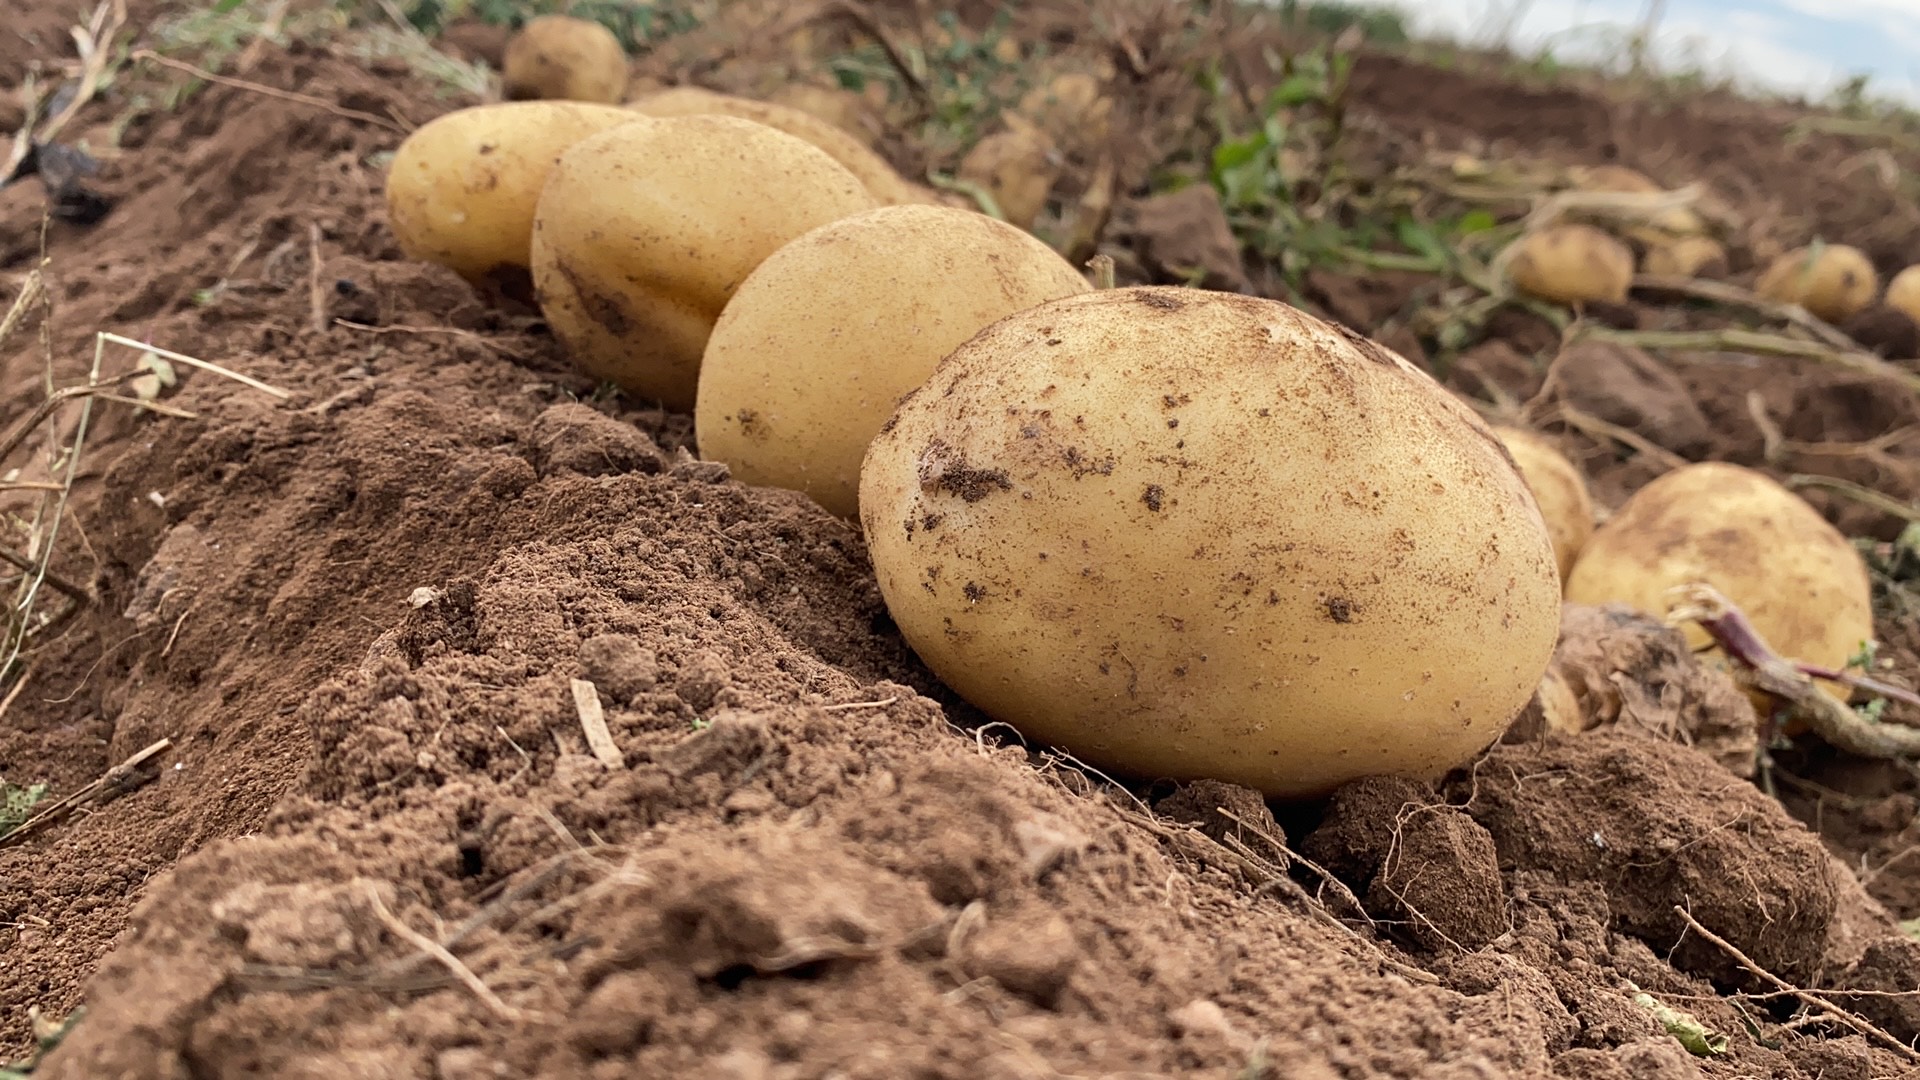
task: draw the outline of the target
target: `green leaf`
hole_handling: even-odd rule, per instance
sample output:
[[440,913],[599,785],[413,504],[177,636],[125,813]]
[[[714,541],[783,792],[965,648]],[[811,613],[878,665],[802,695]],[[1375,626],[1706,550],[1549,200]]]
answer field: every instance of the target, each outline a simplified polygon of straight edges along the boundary
[[1491,212],[1484,209],[1475,209],[1464,214],[1456,226],[1456,231],[1464,236],[1495,229],[1499,223]]

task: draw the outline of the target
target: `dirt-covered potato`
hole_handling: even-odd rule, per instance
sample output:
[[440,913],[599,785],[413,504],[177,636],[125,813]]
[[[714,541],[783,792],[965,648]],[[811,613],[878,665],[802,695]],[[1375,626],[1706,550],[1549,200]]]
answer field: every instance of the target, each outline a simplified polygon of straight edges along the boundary
[[1594,530],[1594,509],[1585,480],[1579,469],[1546,439],[1529,430],[1507,426],[1497,426],[1493,429],[1509,450],[1534,496],[1549,529],[1561,578],[1565,579],[1583,546]]
[[582,371],[677,410],[692,409],[706,338],[729,298],[759,263],[789,240],[830,221],[876,207],[877,202],[854,175],[806,141],[758,123],[730,116],[697,115],[624,125],[580,141],[560,157],[536,206],[531,260],[535,293],[554,332]]
[[1848,245],[1824,244],[1799,248],[1777,257],[1763,272],[1755,284],[1755,291],[1764,298],[1780,303],[1798,304],[1817,317],[1831,323],[1839,323],[1867,308],[1879,292],[1878,272],[1863,251]]
[[563,152],[582,139],[617,126],[646,121],[619,106],[560,101],[487,103],[446,113],[417,129],[400,144],[388,169],[386,195],[391,226],[402,252],[410,259],[441,264],[477,284],[499,269],[527,269],[535,206],[549,173]]
[[1104,95],[1100,81],[1090,73],[1070,70],[1032,88],[1019,101],[1017,112],[1037,125],[1058,143],[1071,143],[1084,146],[1100,143],[1108,139],[1113,101]]
[[504,52],[502,66],[502,95],[509,100],[553,99],[613,104],[620,102],[625,92],[629,75],[626,53],[615,35],[598,22],[557,13],[533,17],[513,36]]
[[[1707,232],[1705,220],[1692,207],[1676,206],[1655,212],[1642,224],[1631,226],[1626,230],[1629,236],[1650,248],[1677,238],[1702,236]],[[1661,194],[1668,190],[1646,175],[1628,167],[1617,165],[1600,165],[1574,171],[1574,180],[1577,187],[1584,191],[1630,194]]]
[[699,115],[726,115],[761,123],[812,144],[854,174],[881,203],[893,205],[933,203],[931,192],[908,181],[873,149],[838,126],[798,108],[683,85],[635,98],[627,104],[630,109],[660,118]]
[[1013,113],[1003,115],[1004,128],[981,139],[963,157],[956,172],[958,178],[987,192],[993,198],[1004,220],[1023,229],[1030,229],[1045,208],[1053,188],[1063,173],[1064,161],[1056,145],[1042,130]]
[[1596,302],[1625,303],[1634,275],[1633,253],[1621,240],[1593,226],[1571,223],[1554,225],[1528,233],[1517,240],[1506,269],[1509,280],[1520,291],[1548,301],[1570,305]]
[[861,474],[860,516],[884,598],[904,637],[939,677],[985,712],[1095,764],[1138,776],[1223,779],[1282,797],[1314,797],[1362,775],[1440,775],[1493,743],[1535,692],[1555,644],[1561,595],[1550,535],[1526,484],[1501,443],[1480,418],[1413,365],[1374,343],[1275,300],[1171,287],[1131,287],[1082,293],[1009,315],[960,347],[902,405],[870,447]]
[[1885,289],[1884,302],[1887,306],[1898,310],[1920,324],[1920,265],[1912,265],[1901,270],[1890,279]]
[[[1566,584],[1567,601],[1584,604],[1623,603],[1655,616],[1664,616],[1673,602],[1668,589],[1694,582],[1708,583],[1744,611],[1767,642],[1784,657],[1839,668],[1874,634],[1869,577],[1861,556],[1839,531],[1796,494],[1759,472],[1728,463],[1703,462],[1672,470],[1639,489],[1589,538]],[[1692,647],[1705,648],[1711,640],[1700,627],[1688,623],[1684,631]],[[1848,695],[1843,685],[1821,684],[1842,701]]]
[[810,82],[795,82],[782,87],[768,99],[771,103],[799,110],[825,121],[846,132],[866,146],[870,147],[880,124],[873,104],[860,94],[837,86],[826,86]]
[[906,205],[878,209],[818,227],[775,252],[750,275],[721,314],[703,356],[695,416],[701,456],[729,463],[733,476],[745,482],[800,490],[840,517],[856,514],[860,466],[869,442],[891,415],[900,397],[924,381],[941,359],[987,325],[1020,309],[1090,289],[1085,278],[1054,250],[1020,229],[970,210]]
[[1725,277],[1728,271],[1728,261],[1725,249],[1718,241],[1706,236],[1691,236],[1678,238],[1649,246],[1642,259],[1642,269],[1646,274],[1701,279],[1716,279]]

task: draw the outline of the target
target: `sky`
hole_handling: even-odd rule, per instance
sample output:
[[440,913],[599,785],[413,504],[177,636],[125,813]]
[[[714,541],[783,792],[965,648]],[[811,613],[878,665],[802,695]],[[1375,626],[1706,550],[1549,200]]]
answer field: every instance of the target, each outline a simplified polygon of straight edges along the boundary
[[[1920,0],[1668,0],[1655,45],[1656,57],[1670,65],[1732,75],[1752,86],[1819,96],[1855,74],[1870,74],[1869,94],[1920,104]],[[1421,33],[1438,32],[1461,42],[1489,43],[1500,35],[1523,52],[1550,44],[1555,56],[1571,61],[1596,59],[1595,50],[1619,50],[1619,31],[1640,23],[1646,0],[1398,0],[1387,5],[1401,9]]]

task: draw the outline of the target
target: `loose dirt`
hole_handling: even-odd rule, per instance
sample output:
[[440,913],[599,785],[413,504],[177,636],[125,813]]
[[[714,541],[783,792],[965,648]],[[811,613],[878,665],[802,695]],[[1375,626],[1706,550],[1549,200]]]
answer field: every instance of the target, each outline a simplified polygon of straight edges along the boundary
[[[794,494],[743,486],[692,453],[690,418],[598,396],[530,315],[488,307],[450,274],[401,261],[385,222],[380,158],[408,128],[463,102],[390,62],[367,64],[339,46],[264,47],[245,78],[330,105],[218,84],[134,120],[91,184],[113,204],[105,220],[46,231],[50,309],[0,357],[0,431],[23,421],[45,386],[83,378],[101,329],[218,362],[288,391],[287,401],[196,371],[163,400],[192,420],[101,403],[54,569],[99,598],[32,662],[0,726],[0,776],[67,794],[160,737],[174,742],[152,781],[0,849],[0,1043],[20,1054],[39,1016],[87,1012],[35,1074],[51,1077],[939,1077],[1881,1077],[1912,1073],[1920,950],[1896,923],[1920,914],[1919,789],[1907,771],[1804,748],[1776,756],[1774,799],[1738,769],[1750,750],[1723,720],[1740,695],[1659,635],[1595,613],[1571,613],[1563,649],[1598,727],[1578,737],[1522,732],[1440,786],[1368,780],[1319,805],[1277,808],[1222,784],[1118,786],[975,715],[920,667],[888,619],[857,531]],[[1368,57],[1356,69],[1354,106],[1412,143],[1634,164],[1665,180],[1706,179],[1774,244],[1820,235],[1863,245],[1887,268],[1914,261],[1918,213],[1867,173],[1829,167],[1855,149],[1823,135],[1783,148],[1775,112],[1709,97],[1672,107]],[[1583,364],[1562,392],[1671,454],[1793,469],[1814,461],[1901,498],[1919,494],[1912,457],[1817,455],[1915,423],[1914,400],[1795,362],[1714,355],[1679,367]],[[1119,237],[1167,276],[1192,263],[1229,289],[1265,281],[1223,253],[1217,207],[1122,200]],[[1528,397],[1553,381],[1553,331],[1514,318],[1441,374],[1466,397]],[[1419,340],[1399,318],[1427,285],[1418,275],[1318,275],[1306,301],[1358,330]],[[39,261],[45,189],[32,179],[0,189],[0,303]],[[65,6],[33,0],[0,38],[0,89],[60,49]],[[1607,506],[1661,470],[1659,460],[1565,432]],[[1728,1038],[1724,1057],[1692,1057],[1634,997],[1643,990]],[[1755,968],[1824,992],[1859,1018],[1805,1023]],[[1910,617],[1887,616],[1885,653],[1911,672],[1920,638]],[[1809,491],[1847,529],[1890,536],[1885,516]],[[1770,460],[1749,390],[1803,452]],[[81,120],[100,145],[128,102],[110,95]],[[598,699],[613,751],[590,743],[575,693]],[[1665,325],[1674,308],[1636,307],[1632,319]],[[134,3],[135,27],[166,9]]]

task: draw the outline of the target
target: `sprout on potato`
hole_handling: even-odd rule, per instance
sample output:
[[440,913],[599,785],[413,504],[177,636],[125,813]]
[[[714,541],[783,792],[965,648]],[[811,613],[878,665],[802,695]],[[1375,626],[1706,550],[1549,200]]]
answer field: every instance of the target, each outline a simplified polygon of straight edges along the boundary
[[855,516],[862,455],[903,394],[918,386],[946,355],[981,329],[1016,310],[1089,289],[1086,279],[1059,254],[1026,232],[981,214],[946,207],[904,206],[877,209],[823,225],[785,245],[754,270],[725,307],[708,342],[701,367],[695,416],[701,456],[726,462],[739,480],[800,490],[840,517]]
[[535,207],[550,171],[563,153],[580,140],[613,127],[645,122],[645,118],[617,106],[555,100],[483,104],[443,114],[414,131],[399,145],[387,172],[386,200],[392,228],[401,251],[410,259],[443,264],[473,283],[481,284],[500,271],[528,268]]
[[628,102],[628,107],[646,115],[663,118],[703,115],[723,115],[754,121],[810,143],[854,174],[883,205],[930,204],[933,195],[908,181],[874,150],[839,127],[798,108],[684,85],[646,95]]
[[1799,248],[1777,257],[1763,272],[1756,283],[1755,290],[1761,297],[1781,303],[1797,304],[1812,314],[1830,323],[1842,322],[1870,306],[1879,290],[1878,272],[1863,251],[1848,245],[1825,244]]
[[729,298],[760,262],[788,241],[820,225],[878,205],[855,176],[811,144],[765,125],[729,116],[698,115],[629,123],[582,140],[561,155],[537,204],[531,256],[535,293],[553,331],[582,371],[679,411],[693,408],[701,358],[709,333]]
[[508,42],[502,60],[502,94],[509,100],[566,100],[612,104],[621,102],[629,77],[626,53],[614,34],[598,22],[560,14],[547,14],[530,19]]
[[1527,233],[1515,242],[1507,261],[1506,274],[1516,289],[1541,299],[1569,305],[1598,302],[1625,303],[1634,273],[1634,259],[1631,250],[1617,238],[1593,226],[1571,223],[1553,225]]
[[1497,425],[1494,430],[1510,452],[1535,498],[1548,527],[1562,580],[1567,576],[1583,546],[1594,530],[1594,509],[1585,480],[1578,468],[1543,437],[1529,430]]
[[[1742,609],[1769,644],[1784,657],[1839,668],[1874,634],[1870,585],[1863,559],[1843,535],[1800,497],[1760,472],[1729,463],[1703,462],[1672,470],[1639,489],[1589,538],[1566,584],[1569,602],[1597,605],[1615,601],[1659,617],[1667,613],[1673,588],[1697,582],[1712,586]],[[1707,633],[1690,622],[1684,627],[1689,643],[1698,650],[1711,644]],[[1845,701],[1846,687],[1826,682],[1822,688]]]
[[1557,640],[1561,593],[1550,535],[1525,482],[1499,440],[1472,411],[1402,357],[1279,301],[1162,286],[1084,292],[1006,316],[957,349],[902,404],[869,449],[861,472],[860,516],[885,603],[909,644],[945,683],[992,716],[1099,765],[1144,777],[1219,778],[1281,797],[1314,797],[1368,774],[1436,776],[1466,762],[1497,738],[1536,691]]

